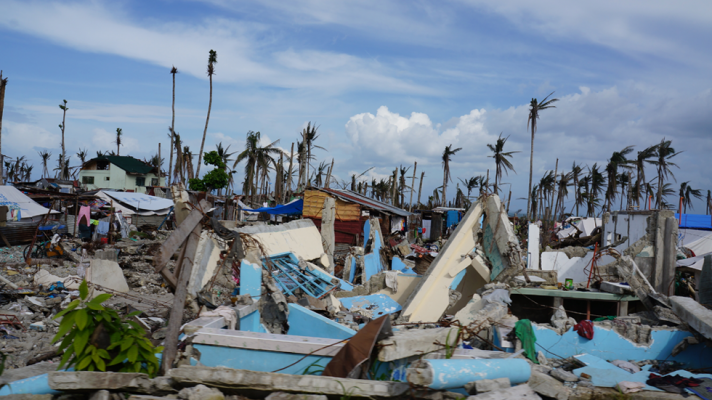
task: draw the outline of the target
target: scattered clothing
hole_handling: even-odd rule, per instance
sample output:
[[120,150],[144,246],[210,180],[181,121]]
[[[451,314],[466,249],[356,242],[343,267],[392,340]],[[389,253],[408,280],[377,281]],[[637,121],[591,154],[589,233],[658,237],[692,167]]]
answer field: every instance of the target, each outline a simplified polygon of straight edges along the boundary
[[616,366],[629,372],[633,374],[641,371],[641,369],[636,365],[627,361],[621,360],[615,360],[611,362],[611,363]]
[[686,389],[691,391],[701,398],[707,400],[712,400],[712,379],[708,378],[702,378],[701,381],[702,381],[698,387],[690,387]]
[[99,221],[98,225],[96,230],[98,234],[105,235],[107,235],[108,234],[110,225],[109,222],[103,221]]
[[650,373],[648,381],[647,379],[646,384],[660,389],[670,393],[674,393],[683,395],[683,398],[689,396],[685,389],[689,387],[699,387],[703,380],[692,378],[686,378],[679,375],[674,375],[662,376],[652,373]]
[[525,352],[526,357],[530,359],[533,362],[538,364],[539,363],[535,349],[536,337],[533,332],[531,321],[527,319],[523,319],[516,322],[515,327],[515,332],[518,339],[522,342],[522,346]]
[[593,339],[594,333],[594,327],[593,323],[589,320],[585,320],[580,322],[573,327],[573,330],[577,332],[580,336],[590,340]]
[[91,216],[90,215],[91,210],[90,207],[86,206],[81,206],[78,215],[77,214],[78,225],[86,225],[86,226],[90,225]]

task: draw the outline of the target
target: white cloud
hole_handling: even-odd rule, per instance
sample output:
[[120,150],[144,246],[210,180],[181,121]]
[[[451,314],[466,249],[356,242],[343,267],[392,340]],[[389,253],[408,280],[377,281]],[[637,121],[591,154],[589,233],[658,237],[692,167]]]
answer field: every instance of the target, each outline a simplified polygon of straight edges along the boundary
[[[0,15],[0,27],[43,38],[62,45],[84,51],[113,54],[169,68],[174,65],[182,71],[205,80],[208,49],[215,49],[218,54],[215,80],[226,82],[258,83],[269,86],[289,88],[305,88],[325,90],[359,90],[364,87],[383,92],[431,93],[431,89],[393,77],[393,73],[383,66],[344,54],[311,50],[273,50],[273,42],[260,36],[270,30],[261,24],[226,19],[221,17],[209,18],[192,25],[177,22],[142,24],[135,22],[118,6],[103,6],[98,3],[22,2],[8,0],[3,3],[3,11]],[[308,67],[316,61],[325,67]]]
[[9,121],[4,121],[2,135],[2,153],[9,156],[14,157],[18,155],[23,155],[33,157],[37,151],[45,149],[61,149],[61,134],[47,131],[47,130],[36,125],[25,123],[16,123]]
[[[558,158],[559,171],[569,170],[573,162],[590,166],[596,163],[605,165],[612,153],[633,144],[636,151],[657,143],[664,137],[671,139],[676,150],[686,152],[675,160],[681,168],[673,171],[680,181],[691,181],[694,188],[712,188],[712,181],[700,163],[712,150],[709,132],[712,127],[712,114],[708,111],[712,100],[712,91],[706,90],[694,96],[676,97],[639,86],[613,87],[596,91],[586,87],[580,88],[580,93],[562,96],[554,109],[542,110],[534,145],[534,180],[538,181],[546,170],[554,170]],[[419,171],[426,170],[425,192],[440,184],[442,174],[440,156],[445,146],[450,144],[464,149],[453,157],[453,178],[485,174],[488,168],[493,179],[494,162],[485,144],[494,143],[500,131],[509,138],[504,150],[521,152],[513,156],[512,160],[517,174],[512,173],[503,180],[512,183],[515,198],[525,195],[529,169],[530,134],[527,128],[528,104],[506,109],[477,109],[443,124],[436,124],[425,114],[413,112],[409,118],[389,111],[385,106],[380,107],[375,115],[368,113],[357,114],[350,118],[345,128],[354,148],[347,163],[350,172],[357,166],[377,166],[386,172],[399,164],[410,165],[417,160]]]

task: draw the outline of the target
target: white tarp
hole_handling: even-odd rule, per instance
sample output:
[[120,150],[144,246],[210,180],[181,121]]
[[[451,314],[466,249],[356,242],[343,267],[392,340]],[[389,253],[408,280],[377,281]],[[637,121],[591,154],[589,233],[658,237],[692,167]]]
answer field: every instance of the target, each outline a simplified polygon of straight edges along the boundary
[[123,215],[166,215],[173,204],[172,200],[167,199],[140,193],[126,192],[98,191],[96,196],[107,202],[114,200],[114,206],[117,211],[121,211]]
[[558,238],[561,239],[572,236],[577,232],[576,227],[582,232],[580,237],[585,237],[590,236],[596,227],[602,226],[602,220],[599,218],[591,218],[569,217],[564,223],[562,229],[557,234]]
[[[46,215],[49,210],[36,202],[13,186],[0,186],[0,206],[7,206],[11,208],[15,207],[19,207],[21,220],[27,221],[34,217],[40,217]],[[60,212],[53,210],[52,213],[56,214]],[[10,212],[8,212],[8,222],[10,219]]]
[[697,255],[706,254],[712,252],[712,231],[689,229],[679,229],[679,245],[690,249]]

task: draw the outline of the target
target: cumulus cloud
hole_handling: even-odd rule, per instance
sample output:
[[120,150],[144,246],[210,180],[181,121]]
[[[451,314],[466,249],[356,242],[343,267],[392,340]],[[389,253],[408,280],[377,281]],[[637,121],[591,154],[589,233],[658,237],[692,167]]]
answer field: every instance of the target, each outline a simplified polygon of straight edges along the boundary
[[[562,96],[554,108],[541,112],[534,147],[534,181],[539,180],[546,170],[554,170],[558,158],[559,172],[570,169],[573,162],[584,165],[605,164],[613,152],[633,144],[636,151],[657,143],[664,137],[673,140],[673,146],[684,154],[676,159],[680,169],[674,171],[679,180],[692,181],[693,187],[712,188],[712,181],[704,172],[699,163],[712,149],[709,132],[712,127],[712,113],[702,111],[712,105],[712,91],[706,90],[694,96],[675,97],[637,86],[620,88],[612,87],[596,91],[582,86],[578,93]],[[344,128],[354,148],[348,165],[377,166],[386,171],[400,164],[411,164],[417,160],[419,169],[424,168],[430,178],[424,183],[429,190],[440,184],[442,174],[440,159],[444,147],[450,144],[464,149],[453,157],[452,171],[454,177],[467,177],[486,173],[489,168],[493,180],[494,162],[486,145],[494,143],[499,133],[509,137],[505,147],[506,151],[522,151],[511,158],[517,174],[512,173],[503,180],[512,183],[514,195],[525,196],[529,169],[530,133],[527,129],[528,104],[506,109],[477,109],[441,124],[433,122],[426,114],[413,112],[408,118],[392,112],[385,106],[380,107],[375,114],[363,113],[352,116]]]
[[57,149],[61,148],[61,134],[52,132],[36,125],[25,123],[17,123],[9,121],[3,121],[2,142],[3,150],[3,154],[15,156],[22,155],[33,157],[37,151],[47,149]]
[[374,115],[370,113],[363,113],[351,117],[345,127],[346,133],[355,147],[364,159],[382,164],[412,163],[418,161],[429,163],[438,162],[437,158],[445,146],[452,144],[456,147],[485,140],[491,140],[492,136],[483,125],[486,118],[486,111],[476,109],[450,123],[452,127],[444,129],[441,124],[434,124],[426,114],[414,112],[408,117],[404,117],[396,113],[391,112],[386,106],[381,106]]

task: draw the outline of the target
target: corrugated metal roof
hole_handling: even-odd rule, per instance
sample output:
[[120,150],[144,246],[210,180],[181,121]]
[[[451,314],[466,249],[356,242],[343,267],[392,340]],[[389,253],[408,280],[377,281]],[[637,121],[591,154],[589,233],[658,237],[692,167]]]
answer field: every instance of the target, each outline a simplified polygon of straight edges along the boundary
[[330,193],[346,201],[349,201],[357,203],[367,208],[372,209],[389,214],[392,214],[404,217],[408,217],[412,214],[407,211],[371,198],[366,197],[352,191],[344,189],[316,188],[317,189]]

